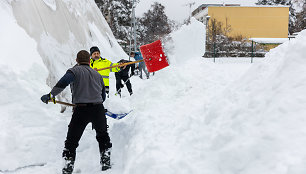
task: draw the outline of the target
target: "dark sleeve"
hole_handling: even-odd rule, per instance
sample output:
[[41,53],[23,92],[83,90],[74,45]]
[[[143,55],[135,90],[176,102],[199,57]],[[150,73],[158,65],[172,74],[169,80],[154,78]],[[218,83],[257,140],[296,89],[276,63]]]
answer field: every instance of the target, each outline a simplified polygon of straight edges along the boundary
[[61,92],[71,83],[74,81],[75,77],[75,75],[69,70],[68,70],[65,75],[61,78],[53,88],[51,91],[51,94],[54,96],[58,95]]
[[104,82],[102,76],[101,77],[99,73],[99,75],[102,87],[102,95],[101,93],[102,98],[102,102],[104,102],[106,99],[106,91]]
[[103,103],[106,99],[106,96],[105,87],[103,87],[102,90],[102,98],[103,102],[102,100]]

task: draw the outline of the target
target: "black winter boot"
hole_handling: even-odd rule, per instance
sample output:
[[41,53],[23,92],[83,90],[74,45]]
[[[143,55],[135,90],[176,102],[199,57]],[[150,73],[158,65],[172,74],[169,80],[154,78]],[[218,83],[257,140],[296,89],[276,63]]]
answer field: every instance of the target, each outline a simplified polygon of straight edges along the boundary
[[62,170],[62,174],[72,174],[74,168],[75,158],[75,152],[70,152],[69,150],[65,149],[63,152],[62,157],[63,155],[64,162],[64,166]]
[[102,152],[101,153],[101,158],[100,163],[102,167],[102,171],[103,171],[107,170],[111,168],[111,163],[110,159],[111,153],[111,148],[109,148],[107,149]]

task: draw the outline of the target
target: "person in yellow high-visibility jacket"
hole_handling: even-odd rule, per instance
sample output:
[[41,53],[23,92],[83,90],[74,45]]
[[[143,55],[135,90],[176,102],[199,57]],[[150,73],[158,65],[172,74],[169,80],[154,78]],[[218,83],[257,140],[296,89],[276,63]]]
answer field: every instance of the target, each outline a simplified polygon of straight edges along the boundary
[[[120,63],[113,63],[110,61],[106,59],[101,57],[100,55],[100,51],[98,47],[94,46],[90,48],[90,53],[91,57],[90,62],[90,67],[94,69],[99,69],[108,67],[117,65]],[[120,68],[118,67],[115,68],[107,69],[106,70],[98,71],[101,76],[103,77],[104,85],[105,83],[105,89],[108,96],[109,93],[109,76],[110,72],[116,72],[120,71]]]

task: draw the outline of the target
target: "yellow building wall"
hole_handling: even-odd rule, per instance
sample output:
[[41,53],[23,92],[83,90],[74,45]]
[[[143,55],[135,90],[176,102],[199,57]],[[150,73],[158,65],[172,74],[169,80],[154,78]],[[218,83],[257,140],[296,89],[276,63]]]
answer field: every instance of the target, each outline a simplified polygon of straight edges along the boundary
[[222,22],[224,28],[226,23],[226,17],[227,19],[227,23],[231,25],[232,30],[229,34],[229,36],[234,36],[241,35],[248,38],[287,38],[288,36],[289,7],[208,7],[208,14],[211,18],[210,19],[214,18],[218,21]]

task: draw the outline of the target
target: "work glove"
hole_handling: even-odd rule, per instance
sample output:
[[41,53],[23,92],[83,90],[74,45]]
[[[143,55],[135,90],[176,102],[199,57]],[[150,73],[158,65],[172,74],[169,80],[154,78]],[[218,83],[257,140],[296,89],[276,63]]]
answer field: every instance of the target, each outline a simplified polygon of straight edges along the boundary
[[55,104],[56,103],[54,95],[53,97],[51,93],[47,94],[46,94],[41,97],[42,102],[46,103],[47,105],[49,101],[51,101]]

